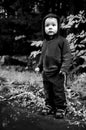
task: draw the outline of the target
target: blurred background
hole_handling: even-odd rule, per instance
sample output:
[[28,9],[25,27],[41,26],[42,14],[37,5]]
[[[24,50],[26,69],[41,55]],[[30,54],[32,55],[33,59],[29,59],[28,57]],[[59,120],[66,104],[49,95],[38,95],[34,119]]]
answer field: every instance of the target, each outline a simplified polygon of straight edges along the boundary
[[[62,36],[66,37],[70,44],[71,50],[73,57],[73,63],[72,68],[81,67],[81,65],[82,65],[86,66],[86,17],[86,0],[37,0],[0,0],[0,63],[2,63],[9,60],[11,62],[16,63],[18,59],[22,61],[22,58],[25,65],[29,64],[26,62],[32,62],[32,57],[30,57],[30,55],[34,57],[35,57],[39,54],[40,54],[41,45],[42,37],[42,29],[41,31],[42,19],[43,17],[50,12],[55,13],[60,17],[61,25],[61,32],[60,30]],[[85,66],[83,71],[86,71],[86,70]],[[15,60],[16,61],[11,60],[14,58]],[[80,70],[82,71],[83,66]],[[24,58],[19,57],[21,56]],[[34,52],[36,53],[31,53]]]

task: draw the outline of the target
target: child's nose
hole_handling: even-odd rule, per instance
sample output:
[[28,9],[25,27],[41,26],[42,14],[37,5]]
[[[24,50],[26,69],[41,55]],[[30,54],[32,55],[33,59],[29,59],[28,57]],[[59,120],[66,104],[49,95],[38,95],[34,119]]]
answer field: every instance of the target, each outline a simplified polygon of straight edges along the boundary
[[49,29],[52,29],[52,26],[49,26]]

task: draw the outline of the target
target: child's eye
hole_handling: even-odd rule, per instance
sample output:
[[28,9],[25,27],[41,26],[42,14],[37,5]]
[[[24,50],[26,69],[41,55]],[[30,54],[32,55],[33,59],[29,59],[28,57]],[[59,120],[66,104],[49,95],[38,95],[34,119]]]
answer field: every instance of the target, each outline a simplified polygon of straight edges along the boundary
[[56,26],[54,23],[52,26]]
[[48,24],[44,25],[47,27],[50,25]]

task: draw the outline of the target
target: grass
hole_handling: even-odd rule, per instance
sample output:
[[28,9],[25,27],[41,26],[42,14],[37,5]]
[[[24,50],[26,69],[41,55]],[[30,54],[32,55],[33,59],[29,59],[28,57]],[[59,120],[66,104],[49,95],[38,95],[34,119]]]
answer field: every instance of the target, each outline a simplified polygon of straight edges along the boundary
[[[20,71],[16,70],[16,67],[14,66],[2,66],[4,67],[0,67],[0,103],[2,106],[0,111],[3,116],[4,114],[2,121],[2,125],[3,123],[6,125],[8,124],[8,120],[12,120],[10,119],[17,120],[22,115],[26,113],[39,113],[43,108],[45,106],[44,97],[45,99],[44,93],[41,74],[37,75],[36,73],[28,71],[29,70]],[[86,122],[86,86],[86,74],[84,73],[78,76],[75,76],[74,80],[68,80],[68,88],[66,91],[67,100],[68,104],[68,111],[67,118],[69,121],[71,125],[72,123],[79,124],[83,123],[82,124]],[[9,113],[9,107],[11,111]],[[8,115],[6,114],[7,112],[8,114]],[[25,114],[27,115],[29,114]]]

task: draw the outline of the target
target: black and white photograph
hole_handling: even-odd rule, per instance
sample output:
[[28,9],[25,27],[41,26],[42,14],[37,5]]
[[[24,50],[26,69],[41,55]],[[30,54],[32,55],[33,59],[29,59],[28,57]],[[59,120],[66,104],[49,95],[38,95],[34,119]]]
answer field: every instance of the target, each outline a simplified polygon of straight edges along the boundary
[[0,130],[86,130],[86,0],[0,0]]

